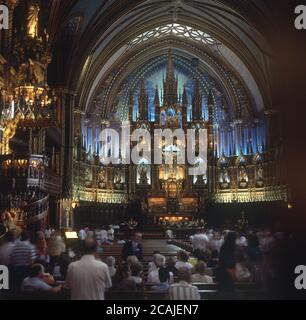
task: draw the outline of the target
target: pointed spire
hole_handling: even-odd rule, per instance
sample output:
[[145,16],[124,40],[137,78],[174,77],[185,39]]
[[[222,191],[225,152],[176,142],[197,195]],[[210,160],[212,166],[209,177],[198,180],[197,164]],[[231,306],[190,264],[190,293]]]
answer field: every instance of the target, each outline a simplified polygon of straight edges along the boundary
[[158,104],[158,108],[160,106],[160,102],[159,95],[158,85],[156,85],[155,96],[154,101],[154,105],[157,106]]
[[177,103],[178,95],[178,80],[175,75],[174,72],[174,65],[173,60],[172,51],[173,50],[169,49],[168,54],[167,70],[166,74],[166,78],[164,81],[164,97],[163,104],[166,105],[172,105]]
[[159,124],[160,120],[160,105],[159,92],[157,84],[156,86],[155,96],[154,100],[155,112],[155,122]]
[[187,107],[188,105],[188,99],[187,94],[186,85],[184,85],[183,92],[182,101],[182,105],[183,107]]
[[182,100],[182,106],[183,120],[186,124],[188,121],[188,100],[186,86],[185,84],[184,86]]

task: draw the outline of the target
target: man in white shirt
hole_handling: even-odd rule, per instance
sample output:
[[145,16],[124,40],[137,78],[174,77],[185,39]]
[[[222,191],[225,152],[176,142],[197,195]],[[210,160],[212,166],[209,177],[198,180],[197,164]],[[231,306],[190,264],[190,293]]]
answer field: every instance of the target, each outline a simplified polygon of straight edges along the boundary
[[201,232],[195,235],[194,236],[192,240],[193,250],[200,250],[204,252],[205,252],[209,243],[209,240],[207,236],[204,231],[201,231]]
[[103,227],[101,231],[101,239],[102,243],[104,243],[108,241],[108,234],[107,230]]
[[97,247],[97,243],[92,239],[85,240],[84,251],[84,255],[78,262],[74,262],[69,265],[66,279],[66,284],[67,288],[71,290],[71,300],[104,300],[105,296],[104,294],[106,290],[112,286],[111,278],[109,272],[107,265],[101,261],[96,260]]
[[217,251],[219,253],[222,246],[224,242],[220,233],[221,232],[215,232],[213,238],[210,242],[210,248],[212,252],[215,251]]
[[114,230],[110,225],[107,232],[107,235],[108,241],[113,242],[114,240],[114,235],[115,231]]
[[83,229],[82,228],[79,232],[78,237],[79,235],[79,240],[84,241],[85,241],[87,234],[85,230]]

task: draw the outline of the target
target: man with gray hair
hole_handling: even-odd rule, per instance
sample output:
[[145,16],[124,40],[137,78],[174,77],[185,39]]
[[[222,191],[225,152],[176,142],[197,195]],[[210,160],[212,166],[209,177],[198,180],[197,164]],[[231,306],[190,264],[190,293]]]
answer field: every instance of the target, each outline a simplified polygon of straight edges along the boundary
[[108,267],[108,268],[111,278],[116,274],[116,269],[115,265],[116,261],[115,257],[111,256],[110,256],[106,258],[105,261]]
[[[160,283],[159,274],[159,269],[165,267],[166,261],[166,257],[160,254],[155,254],[153,260],[154,264],[156,265],[156,269],[153,270],[149,273],[147,281],[150,284],[158,284]],[[173,281],[173,273],[170,273],[170,283],[174,282]]]

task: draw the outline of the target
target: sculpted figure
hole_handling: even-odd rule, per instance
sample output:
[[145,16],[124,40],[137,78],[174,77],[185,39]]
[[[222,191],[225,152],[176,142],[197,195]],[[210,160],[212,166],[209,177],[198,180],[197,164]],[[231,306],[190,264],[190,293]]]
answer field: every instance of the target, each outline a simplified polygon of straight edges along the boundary
[[38,34],[38,29],[39,13],[40,9],[38,5],[32,2],[29,5],[28,9],[27,24],[27,34],[33,38],[35,38]]

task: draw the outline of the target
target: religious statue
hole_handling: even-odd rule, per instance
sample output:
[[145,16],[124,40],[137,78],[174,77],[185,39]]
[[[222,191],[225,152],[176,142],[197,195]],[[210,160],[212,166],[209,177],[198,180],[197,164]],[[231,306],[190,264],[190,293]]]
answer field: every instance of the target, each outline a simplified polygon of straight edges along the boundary
[[262,166],[259,166],[258,170],[257,171],[256,179],[256,183],[258,187],[263,187],[264,183],[263,178],[263,170]]
[[27,24],[27,33],[30,37],[34,38],[38,36],[38,29],[39,13],[40,9],[38,5],[39,4],[33,3],[35,2],[30,2],[28,9]]
[[225,189],[229,187],[230,180],[228,172],[229,171],[225,168],[223,168],[221,173],[220,174],[220,181],[221,187]]
[[225,169],[223,176],[223,180],[227,183],[231,182],[230,181],[229,174],[228,175],[228,170]]
[[122,187],[123,180],[122,177],[122,173],[120,170],[116,172],[115,175],[114,179],[114,183],[117,189],[121,189]]
[[142,164],[138,168],[138,172],[140,177],[139,179],[139,183],[142,185],[146,185],[148,183],[147,172],[147,166]]
[[247,173],[245,167],[242,167],[239,172],[239,182],[247,182],[248,180]]
[[122,182],[122,177],[121,172],[117,172],[115,175],[114,182],[117,184],[121,184]]
[[105,170],[103,169],[102,168],[99,172],[98,177],[98,179],[100,183],[104,183],[106,178]]
[[91,168],[87,166],[85,170],[85,186],[87,187],[91,187],[92,183],[92,173]]
[[104,189],[106,186],[106,174],[105,169],[101,168],[98,173],[98,182],[99,188]]
[[261,166],[258,168],[257,175],[257,179],[258,181],[262,181],[263,179],[263,168]]
[[247,187],[248,183],[248,177],[247,172],[245,167],[244,166],[240,168],[239,173],[239,185],[242,189],[243,188]]

